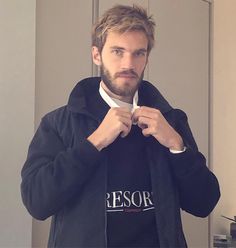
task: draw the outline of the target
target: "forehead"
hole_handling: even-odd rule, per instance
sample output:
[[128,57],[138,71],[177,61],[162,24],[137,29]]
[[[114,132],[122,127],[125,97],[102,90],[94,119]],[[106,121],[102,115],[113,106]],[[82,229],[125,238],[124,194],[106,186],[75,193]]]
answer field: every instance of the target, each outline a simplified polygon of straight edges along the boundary
[[104,43],[104,48],[119,47],[129,50],[147,49],[148,43],[147,37],[146,36],[144,32],[140,31],[131,31],[123,33],[116,32],[112,31],[111,31],[109,32],[108,32],[105,44]]

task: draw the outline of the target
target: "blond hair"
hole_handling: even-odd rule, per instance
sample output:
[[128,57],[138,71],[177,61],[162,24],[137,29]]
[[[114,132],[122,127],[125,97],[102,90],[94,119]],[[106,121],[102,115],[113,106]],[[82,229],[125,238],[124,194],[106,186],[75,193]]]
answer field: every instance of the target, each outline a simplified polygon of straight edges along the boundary
[[120,5],[116,5],[105,12],[102,16],[94,25],[92,31],[92,45],[97,47],[101,53],[107,37],[109,31],[113,32],[123,33],[131,31],[140,31],[144,32],[147,38],[148,42],[147,52],[150,52],[154,45],[154,33],[155,23],[152,17],[147,15],[147,11],[143,8],[139,6],[135,5],[131,6]]

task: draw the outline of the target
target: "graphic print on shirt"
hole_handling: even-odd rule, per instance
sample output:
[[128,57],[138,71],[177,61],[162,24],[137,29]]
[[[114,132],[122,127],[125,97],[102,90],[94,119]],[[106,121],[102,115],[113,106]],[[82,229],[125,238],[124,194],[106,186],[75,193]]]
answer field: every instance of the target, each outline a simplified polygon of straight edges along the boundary
[[109,192],[106,194],[106,198],[107,212],[120,212],[131,213],[135,213],[152,210],[154,209],[153,197],[152,192],[146,191],[120,191],[122,190],[118,191]]
[[107,218],[107,227],[108,247],[158,247],[158,239],[156,219],[156,213],[158,206],[156,200],[154,209],[154,198],[152,192],[152,187],[149,164],[147,163],[146,144],[146,137],[143,136],[142,131],[137,125],[133,125],[129,133],[125,138],[119,137],[108,147],[106,151],[108,155],[107,188],[106,195],[104,195],[104,203],[106,204]]

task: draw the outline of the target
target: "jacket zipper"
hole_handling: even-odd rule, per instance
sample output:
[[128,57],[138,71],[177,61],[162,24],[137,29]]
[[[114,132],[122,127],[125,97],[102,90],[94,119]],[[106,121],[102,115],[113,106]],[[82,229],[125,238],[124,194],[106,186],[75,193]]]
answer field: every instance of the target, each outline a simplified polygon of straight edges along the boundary
[[[107,247],[107,218],[106,207],[105,209],[105,234],[104,232],[105,238],[105,247]],[[106,198],[105,200],[105,208],[106,206]]]
[[106,212],[107,208],[106,197],[108,178],[107,180],[107,158],[105,162],[106,166],[104,167],[106,167],[105,182],[105,196],[104,198],[105,202],[104,200],[105,208],[104,214],[105,222],[104,234],[105,240],[105,247],[107,248],[108,244],[107,235],[107,210]]

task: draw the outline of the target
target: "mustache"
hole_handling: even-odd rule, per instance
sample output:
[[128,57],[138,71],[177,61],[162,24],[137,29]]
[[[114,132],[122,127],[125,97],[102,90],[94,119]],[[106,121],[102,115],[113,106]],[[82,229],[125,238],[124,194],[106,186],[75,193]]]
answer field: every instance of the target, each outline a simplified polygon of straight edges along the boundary
[[114,77],[116,78],[122,76],[128,76],[126,75],[130,76],[133,76],[137,78],[138,78],[138,74],[134,71],[132,69],[130,70],[123,70],[125,71],[115,73]]

